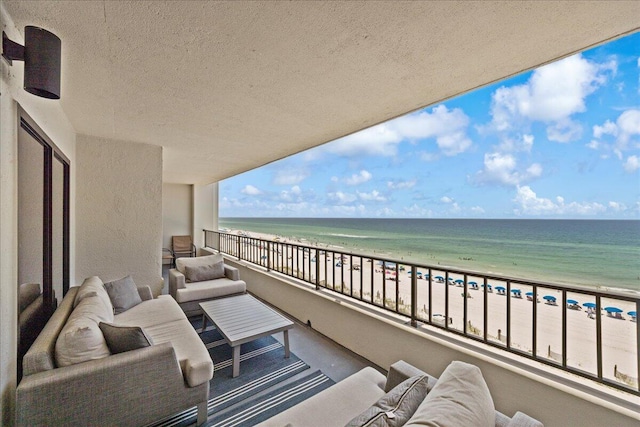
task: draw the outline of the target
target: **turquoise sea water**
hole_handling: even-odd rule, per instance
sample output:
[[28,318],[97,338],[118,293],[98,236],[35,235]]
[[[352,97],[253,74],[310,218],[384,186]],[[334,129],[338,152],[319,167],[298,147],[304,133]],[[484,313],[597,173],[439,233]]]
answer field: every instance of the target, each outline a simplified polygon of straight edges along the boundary
[[431,265],[441,265],[463,269],[555,283],[619,288],[640,291],[640,221],[588,220],[498,220],[470,219],[351,219],[319,218],[220,218],[220,228],[272,234],[306,240],[310,242],[340,246],[346,252],[369,254]]

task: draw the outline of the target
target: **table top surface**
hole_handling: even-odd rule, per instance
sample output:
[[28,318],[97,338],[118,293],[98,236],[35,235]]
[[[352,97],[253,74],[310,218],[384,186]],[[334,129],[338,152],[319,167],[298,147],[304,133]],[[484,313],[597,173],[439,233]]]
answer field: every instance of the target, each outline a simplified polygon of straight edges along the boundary
[[231,346],[235,346],[265,336],[293,328],[294,323],[249,294],[223,298],[199,303],[206,317],[212,321]]

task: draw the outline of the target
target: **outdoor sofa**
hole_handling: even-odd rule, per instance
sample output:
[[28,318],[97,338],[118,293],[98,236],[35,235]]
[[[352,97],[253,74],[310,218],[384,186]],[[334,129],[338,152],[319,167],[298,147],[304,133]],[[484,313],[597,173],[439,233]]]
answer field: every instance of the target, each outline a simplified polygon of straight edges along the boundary
[[202,313],[199,303],[218,298],[246,292],[246,283],[240,279],[238,269],[225,264],[221,254],[212,255],[190,258],[179,258],[175,260],[176,268],[169,271],[169,294],[176,300],[187,316],[193,316]]
[[495,410],[491,396],[479,369],[475,365],[453,361],[438,380],[404,361],[399,361],[391,365],[387,377],[371,367],[365,368],[342,381],[263,422],[257,426],[265,427],[386,426],[431,426],[542,427],[542,423],[519,411],[511,418]]
[[168,294],[153,298],[149,286],[137,288],[130,277],[105,284],[95,276],[85,280],[82,286],[71,288],[23,359],[23,378],[17,387],[16,402],[17,408],[16,425],[22,426],[76,425],[81,426],[139,426],[148,424],[197,405],[198,426],[206,421],[209,382],[213,375],[214,366],[207,349],[177,303]]

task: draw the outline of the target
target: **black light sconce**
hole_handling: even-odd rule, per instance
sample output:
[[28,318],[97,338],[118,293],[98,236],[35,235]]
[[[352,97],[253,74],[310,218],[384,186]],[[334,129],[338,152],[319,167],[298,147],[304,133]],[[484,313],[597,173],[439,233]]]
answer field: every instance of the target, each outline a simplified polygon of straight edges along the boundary
[[25,26],[25,45],[23,46],[9,39],[6,34],[2,32],[2,44],[3,50],[2,57],[11,65],[13,60],[24,61],[24,89],[28,92],[40,97],[51,99],[60,99],[61,53],[61,40],[51,32],[35,26]]

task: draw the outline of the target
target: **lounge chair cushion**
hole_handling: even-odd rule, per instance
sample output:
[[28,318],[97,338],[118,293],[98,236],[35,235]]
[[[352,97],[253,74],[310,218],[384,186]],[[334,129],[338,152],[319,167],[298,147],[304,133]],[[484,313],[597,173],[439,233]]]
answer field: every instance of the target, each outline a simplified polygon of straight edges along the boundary
[[358,427],[362,426],[373,427],[399,427],[404,425],[412,416],[426,396],[429,390],[428,385],[428,377],[425,375],[419,375],[410,378],[404,381],[380,398],[375,404],[353,419],[347,425],[347,427]]
[[143,329],[137,326],[122,326],[100,322],[99,327],[103,334],[108,347],[112,354],[116,354],[151,346],[153,342],[145,333]]
[[456,425],[487,427],[494,427],[496,418],[495,409],[491,395],[479,368],[473,365],[458,361],[453,361],[445,370],[429,394],[425,398],[409,421],[404,425],[408,427]]
[[110,352],[103,335],[98,325],[101,322],[113,322],[113,313],[108,311],[99,296],[95,295],[86,296],[72,312],[57,338],[55,346],[55,356],[57,366],[62,367],[109,356]]
[[113,306],[114,314],[119,314],[141,303],[142,301],[136,285],[130,275],[129,275],[121,279],[106,283],[104,285]]
[[206,281],[190,283],[186,283],[184,288],[176,290],[176,302],[181,303],[199,300],[213,299],[237,293],[242,293],[246,291],[246,283],[243,281],[239,281],[231,280],[225,277],[214,281]]
[[196,282],[217,279],[225,277],[224,265],[223,261],[221,261],[216,263],[208,265],[192,266],[186,266],[185,271],[185,277],[187,282]]
[[176,269],[181,273],[186,275],[186,266],[194,267],[211,265],[215,264],[219,262],[223,262],[223,258],[221,254],[215,254],[213,255],[190,258],[185,257],[176,259]]

